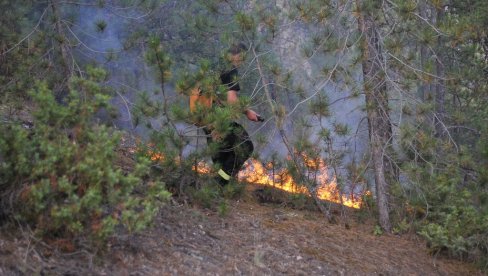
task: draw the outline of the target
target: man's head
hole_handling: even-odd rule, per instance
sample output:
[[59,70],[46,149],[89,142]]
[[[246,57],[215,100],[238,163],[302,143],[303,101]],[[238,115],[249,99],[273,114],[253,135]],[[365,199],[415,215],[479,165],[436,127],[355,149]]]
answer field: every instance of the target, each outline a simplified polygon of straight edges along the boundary
[[242,43],[237,43],[239,44],[235,44],[230,47],[228,53],[228,58],[231,63],[235,66],[239,66],[242,62],[244,59],[244,54],[247,50],[247,49],[246,45]]

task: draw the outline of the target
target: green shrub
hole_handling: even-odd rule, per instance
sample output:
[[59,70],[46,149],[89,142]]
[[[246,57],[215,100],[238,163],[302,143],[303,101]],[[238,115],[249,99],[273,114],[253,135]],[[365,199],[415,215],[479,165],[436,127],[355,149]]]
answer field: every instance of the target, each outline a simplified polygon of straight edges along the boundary
[[245,188],[246,188],[245,184],[241,183],[237,181],[232,181],[226,185],[222,188],[224,198],[231,199],[237,199],[241,197],[242,197],[245,192]]
[[117,226],[122,225],[131,232],[138,231],[149,225],[159,209],[159,202],[168,198],[169,194],[162,183],[148,181],[149,161],[141,158],[131,173],[125,173],[114,166],[115,151],[120,139],[120,134],[107,127],[94,123],[94,114],[102,108],[106,107],[110,96],[97,82],[105,78],[105,72],[94,68],[88,70],[90,75],[89,79],[74,79],[71,83],[72,91],[64,100],[64,104],[58,103],[46,85],[41,83],[30,94],[36,106],[34,115],[34,127],[29,130],[14,124],[0,125],[0,192],[16,196],[11,215],[34,226],[38,233],[44,236],[73,238],[78,237],[86,237],[101,243],[114,233]]
[[[451,137],[443,137],[439,135],[427,124],[419,122],[419,129],[413,128],[403,128],[401,132],[401,142],[405,155],[405,160],[402,165],[402,170],[406,181],[400,185],[394,186],[390,191],[396,200],[397,206],[393,210],[397,214],[399,223],[397,228],[398,232],[408,228],[408,222],[412,228],[425,238],[430,249],[434,253],[443,253],[458,258],[481,262],[486,262],[488,251],[488,192],[485,182],[487,155],[483,155],[483,149],[487,148],[483,133],[454,131],[450,132]],[[484,130],[486,123],[479,122],[478,129]],[[476,110],[476,114],[481,114],[481,110]],[[476,116],[472,116],[474,124]]]
[[214,208],[222,201],[222,197],[219,185],[215,185],[212,183],[205,184],[199,188],[191,188],[189,192],[193,202],[205,208]]
[[219,213],[219,215],[223,217],[227,215],[229,211],[229,206],[227,202],[228,201],[222,200],[224,201],[221,201],[217,209],[218,213]]
[[423,166],[407,164],[405,168],[409,173],[411,180],[415,180],[412,184],[416,189],[407,193],[411,194],[406,201],[408,218],[403,219],[412,220],[418,233],[425,238],[429,247],[432,252],[442,252],[454,257],[476,260],[483,260],[488,254],[488,206],[483,200],[487,194],[486,190],[480,186],[479,178],[468,178],[465,171],[458,165],[465,161],[467,157],[462,154],[457,155],[447,154],[442,158],[450,162],[440,169],[434,170],[427,166]]
[[292,208],[299,209],[309,209],[317,207],[311,203],[310,200],[308,196],[304,194],[291,194],[287,197],[289,197],[289,203],[288,203]]
[[470,192],[452,187],[451,189],[444,186],[445,190],[436,191],[440,194],[438,195],[445,201],[441,202],[432,201],[435,205],[430,208],[430,214],[426,223],[422,225],[419,232],[427,241],[429,246],[433,252],[437,252],[444,251],[453,256],[460,257],[473,257],[478,260],[482,255],[487,255],[488,243],[488,215],[483,213],[480,208],[476,206],[471,202],[472,196]]

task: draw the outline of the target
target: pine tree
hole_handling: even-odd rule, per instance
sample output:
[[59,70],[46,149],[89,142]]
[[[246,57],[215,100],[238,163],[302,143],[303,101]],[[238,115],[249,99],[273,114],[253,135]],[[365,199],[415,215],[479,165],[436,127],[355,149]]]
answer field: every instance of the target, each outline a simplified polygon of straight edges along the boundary
[[358,27],[363,36],[361,48],[362,58],[362,68],[364,79],[364,86],[370,141],[371,154],[373,159],[375,180],[376,194],[380,225],[386,231],[391,232],[391,224],[389,216],[389,187],[396,177],[390,160],[388,154],[388,150],[392,137],[392,130],[389,112],[389,96],[387,92],[387,86],[384,69],[382,63],[384,54],[381,45],[380,37],[377,28],[378,23],[375,18],[379,13],[379,7],[375,6],[377,3],[373,2],[373,7],[367,7],[360,1],[356,1],[356,3],[359,15],[358,20]]
[[35,32],[39,30],[41,21],[46,18],[46,12],[41,11],[35,12],[31,6],[35,6],[33,1],[0,1],[0,7],[3,11],[7,11],[0,20],[0,103],[9,102],[10,105],[14,103],[25,99],[27,95],[26,91],[31,87],[32,83],[30,79],[31,76],[41,76],[39,71],[47,65],[41,61],[41,56],[45,53],[42,42],[38,38]]

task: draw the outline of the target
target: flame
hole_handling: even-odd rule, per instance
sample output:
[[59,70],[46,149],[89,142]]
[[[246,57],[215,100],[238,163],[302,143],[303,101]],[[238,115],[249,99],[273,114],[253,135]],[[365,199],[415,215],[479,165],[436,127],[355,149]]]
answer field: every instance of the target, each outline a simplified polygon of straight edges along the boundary
[[212,170],[210,166],[206,163],[202,161],[199,161],[199,162],[191,168],[195,171],[196,171],[201,174],[207,174],[211,173]]
[[[192,166],[192,170],[193,170],[201,174],[207,174],[211,172],[211,167],[204,162],[200,160],[197,164]],[[166,158],[162,153],[151,151],[153,150],[147,150],[146,154],[148,155],[151,160],[151,161],[158,162],[164,162]],[[178,164],[180,163],[180,159],[178,157],[174,160]]]
[[149,150],[147,154],[150,156],[151,161],[156,161],[156,162],[160,161],[161,162],[165,160],[165,158],[163,154],[161,153],[154,152]]
[[[257,184],[273,187],[290,193],[311,195],[307,188],[295,182],[287,169],[280,169],[274,172],[273,164],[269,163],[265,166],[259,161],[251,158],[247,163],[243,170],[240,171],[238,176],[240,181],[244,181]],[[340,192],[335,178],[330,179],[327,167],[324,160],[320,159],[312,159],[302,155],[304,164],[310,171],[318,185],[316,190],[316,194],[319,199],[333,202],[357,209],[361,208],[362,201],[360,195],[355,195],[352,192],[350,197]],[[367,194],[368,192],[363,193]]]
[[250,159],[247,163],[243,170],[240,171],[238,176],[239,180],[251,183],[272,186],[279,189],[292,193],[307,193],[307,189],[305,187],[296,185],[292,178],[286,169],[282,169],[274,172],[269,172],[273,170],[273,166],[272,163],[268,163],[265,168],[262,163],[254,159]]
[[[309,176],[314,182],[318,184],[316,190],[316,195],[319,199],[333,202],[357,209],[361,208],[362,202],[362,195],[370,195],[370,191],[365,191],[360,194],[351,192],[349,196],[341,192],[338,186],[335,177],[330,179],[328,169],[324,160],[319,158],[311,158],[303,153],[300,155],[304,165],[308,171]],[[243,168],[237,176],[240,181],[273,187],[290,193],[299,194],[304,194],[310,196],[310,191],[305,187],[296,183],[287,169],[279,169],[275,168],[274,163],[268,162],[265,166],[259,161],[255,159],[249,159],[245,164]],[[200,161],[191,168],[201,174],[208,174],[212,172],[212,167],[203,161]],[[149,150],[145,153],[149,156],[152,161],[161,162],[165,160],[165,156],[161,153]],[[180,163],[180,160],[175,160],[175,162]]]

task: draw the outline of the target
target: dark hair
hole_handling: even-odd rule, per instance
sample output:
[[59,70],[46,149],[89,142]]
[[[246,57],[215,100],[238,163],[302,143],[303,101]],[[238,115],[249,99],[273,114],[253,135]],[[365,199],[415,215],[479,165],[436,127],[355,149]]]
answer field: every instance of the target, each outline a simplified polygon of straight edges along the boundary
[[229,53],[233,55],[239,54],[243,52],[248,50],[247,46],[244,43],[240,42],[242,43],[233,44],[229,49]]

